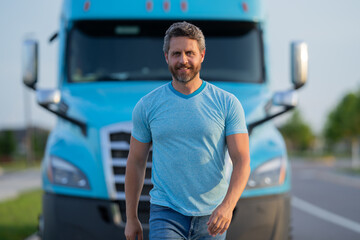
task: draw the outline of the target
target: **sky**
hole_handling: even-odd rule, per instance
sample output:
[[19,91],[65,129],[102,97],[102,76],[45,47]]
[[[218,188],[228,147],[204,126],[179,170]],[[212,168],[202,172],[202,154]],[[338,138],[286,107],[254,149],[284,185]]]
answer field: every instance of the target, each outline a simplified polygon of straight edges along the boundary
[[[319,134],[323,128],[328,114],[336,105],[346,93],[360,89],[360,26],[360,0],[263,0],[265,5],[267,34],[268,57],[269,63],[268,68],[271,89],[275,91],[287,90],[291,88],[290,69],[290,42],[296,40],[302,40],[308,42],[309,54],[309,78],[307,84],[299,90],[299,109],[305,121]],[[37,105],[34,92],[24,87],[21,80],[22,54],[22,41],[29,36],[38,39],[40,45],[39,76],[38,88],[55,88],[57,75],[57,41],[49,44],[48,39],[58,29],[62,0],[14,0],[10,1],[0,0],[0,129],[9,128],[23,127],[29,124],[49,128],[55,126],[55,117],[51,114]],[[285,121],[291,114],[287,114],[276,122],[280,123]]]

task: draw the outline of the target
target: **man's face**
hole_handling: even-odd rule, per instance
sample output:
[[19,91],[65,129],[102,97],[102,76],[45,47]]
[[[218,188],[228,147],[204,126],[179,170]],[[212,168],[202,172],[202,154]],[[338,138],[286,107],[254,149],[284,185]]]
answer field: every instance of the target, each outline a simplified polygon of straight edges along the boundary
[[198,45],[197,41],[186,37],[172,37],[170,40],[170,47],[168,53],[165,53],[165,57],[168,64],[169,69],[174,79],[179,82],[186,83],[192,80],[196,77],[199,77],[199,73],[201,68],[201,64],[204,60],[205,50],[201,52]]

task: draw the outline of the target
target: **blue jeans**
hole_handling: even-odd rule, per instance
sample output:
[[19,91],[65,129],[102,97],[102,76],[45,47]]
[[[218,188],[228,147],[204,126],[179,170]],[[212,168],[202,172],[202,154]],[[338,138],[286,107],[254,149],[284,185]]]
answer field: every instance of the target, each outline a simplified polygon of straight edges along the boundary
[[149,224],[150,229],[149,238],[150,240],[165,239],[170,239],[174,240],[178,239],[185,240],[224,240],[226,236],[226,233],[213,237],[208,233],[207,228],[207,223],[211,215],[205,216],[194,217],[190,216],[185,216],[175,211],[170,208],[157,205],[151,203],[150,210],[150,219]]

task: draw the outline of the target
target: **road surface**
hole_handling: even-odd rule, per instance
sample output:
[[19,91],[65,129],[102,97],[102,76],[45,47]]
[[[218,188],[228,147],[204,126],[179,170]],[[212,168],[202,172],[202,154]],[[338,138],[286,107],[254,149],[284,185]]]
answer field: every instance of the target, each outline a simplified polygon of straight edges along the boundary
[[[303,161],[292,161],[292,212],[293,240],[307,240],[311,239],[322,240],[360,240],[360,177],[354,177],[339,173],[334,165],[314,163]],[[0,201],[15,197],[21,192],[35,188],[40,188],[41,182],[40,171],[35,169],[25,171],[0,175]],[[27,239],[33,240],[38,239],[35,234]]]
[[296,161],[292,163],[292,205],[293,240],[311,239],[322,240],[360,240],[360,178],[340,173],[333,164],[324,164]]
[[1,172],[0,177],[0,202],[3,201],[14,198],[19,195],[19,193],[33,189],[37,189],[41,187],[41,183],[40,170],[33,168],[35,169],[30,169],[16,172],[6,173]]

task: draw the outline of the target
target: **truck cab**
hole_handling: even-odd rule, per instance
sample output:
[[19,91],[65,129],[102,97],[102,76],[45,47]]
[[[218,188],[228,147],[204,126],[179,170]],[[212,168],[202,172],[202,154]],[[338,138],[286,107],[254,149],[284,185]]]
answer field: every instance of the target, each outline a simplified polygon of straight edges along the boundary
[[[297,103],[296,90],[305,84],[307,76],[307,45],[302,42],[292,42],[292,81],[295,88],[275,93],[270,91],[269,83],[265,21],[261,0],[214,0],[210,2],[203,0],[146,0],[136,1],[114,0],[102,1],[98,0],[78,1],[64,0],[58,33],[50,40],[59,41],[59,60],[57,89],[45,90],[36,88],[38,60],[38,43],[31,38],[24,42],[25,48],[23,78],[25,85],[35,90],[39,105],[58,116],[57,122],[48,139],[42,165],[43,197],[43,210],[39,223],[39,235],[44,239],[125,239],[124,228],[126,221],[124,181],[127,158],[132,127],[132,110],[141,97],[158,87],[172,80],[167,66],[162,48],[165,31],[173,22],[188,21],[201,28],[206,38],[206,56],[200,73],[201,78],[235,95],[243,105],[250,137],[251,174],[247,186],[234,211],[233,219],[227,234],[227,239],[287,239],[290,235],[290,169],[284,140],[271,120],[295,107]],[[143,225],[145,239],[147,239],[150,201],[152,156],[151,150],[147,162],[146,176],[139,204],[139,218]],[[232,172],[231,161],[227,159],[228,172]]]

